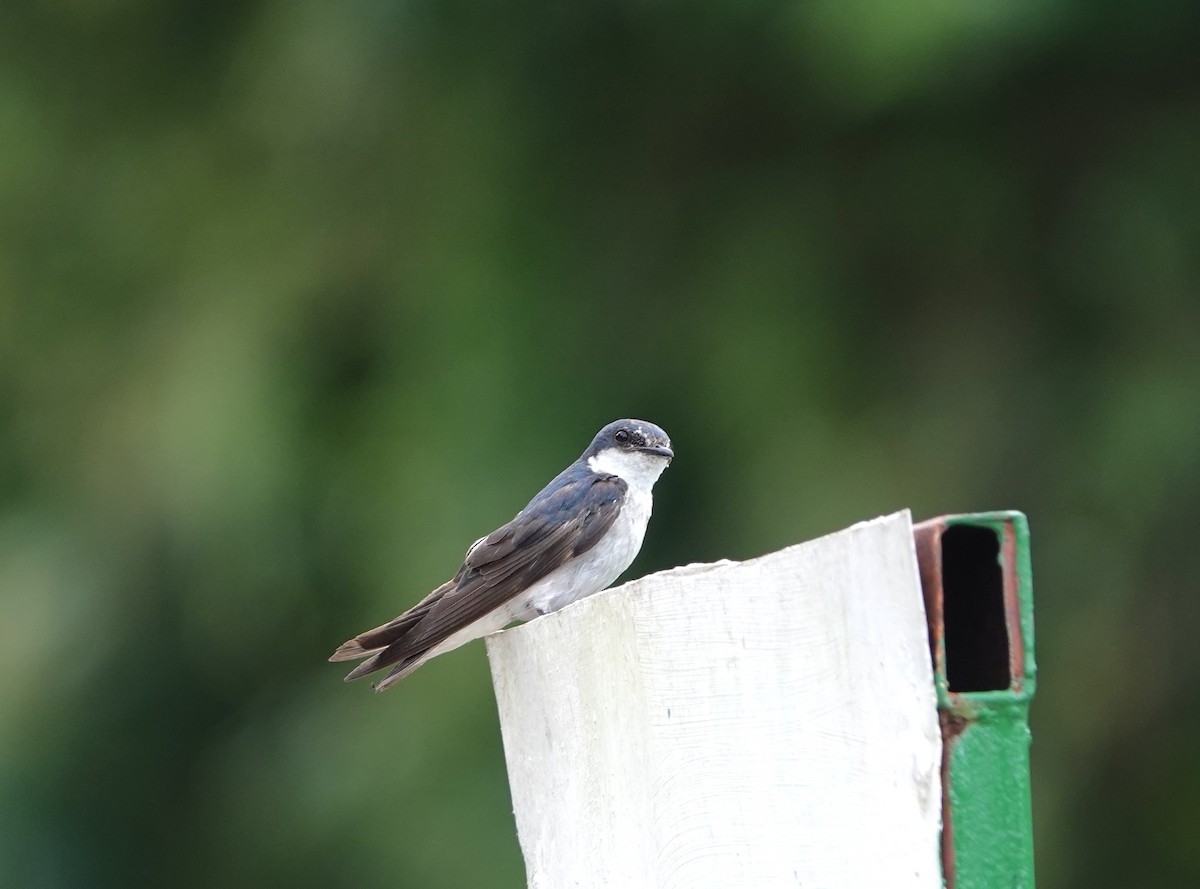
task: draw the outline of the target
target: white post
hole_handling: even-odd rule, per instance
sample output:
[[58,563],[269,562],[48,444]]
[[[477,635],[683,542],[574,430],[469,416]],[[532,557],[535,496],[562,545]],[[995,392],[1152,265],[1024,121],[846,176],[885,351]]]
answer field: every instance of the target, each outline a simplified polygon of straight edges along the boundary
[[940,738],[926,624],[909,514],[903,512],[746,562],[688,566],[643,578],[487,639],[518,831],[530,887],[617,889],[766,889],[783,886],[840,889],[940,889]]

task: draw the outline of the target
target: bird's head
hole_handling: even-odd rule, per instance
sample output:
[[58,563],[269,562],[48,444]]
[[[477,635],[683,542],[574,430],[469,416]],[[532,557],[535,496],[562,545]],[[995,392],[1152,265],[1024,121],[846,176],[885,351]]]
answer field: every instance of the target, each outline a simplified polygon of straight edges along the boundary
[[643,420],[623,419],[608,424],[597,433],[583,456],[593,470],[617,475],[630,484],[651,487],[674,456],[669,437],[659,426]]

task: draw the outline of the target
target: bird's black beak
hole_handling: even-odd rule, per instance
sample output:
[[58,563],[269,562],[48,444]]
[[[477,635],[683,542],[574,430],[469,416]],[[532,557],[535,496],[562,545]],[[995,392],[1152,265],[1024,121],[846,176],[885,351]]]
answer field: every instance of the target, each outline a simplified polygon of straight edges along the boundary
[[647,445],[638,449],[645,453],[653,454],[671,459],[674,455],[673,451],[670,447]]

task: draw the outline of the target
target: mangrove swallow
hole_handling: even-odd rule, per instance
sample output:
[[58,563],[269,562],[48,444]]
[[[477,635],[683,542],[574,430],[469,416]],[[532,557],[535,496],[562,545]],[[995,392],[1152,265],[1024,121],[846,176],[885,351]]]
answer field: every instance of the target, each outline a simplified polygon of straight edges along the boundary
[[613,422],[601,429],[581,456],[552,480],[510,522],[472,544],[455,576],[394,620],[348,640],[328,659],[333,662],[367,658],[346,676],[346,682],[389,667],[391,671],[374,687],[380,692],[410,674],[429,659],[517,622],[549,613],[608,587],[629,567],[640,549],[652,508],[652,487],[673,457],[670,441],[663,429],[644,420],[626,419]]

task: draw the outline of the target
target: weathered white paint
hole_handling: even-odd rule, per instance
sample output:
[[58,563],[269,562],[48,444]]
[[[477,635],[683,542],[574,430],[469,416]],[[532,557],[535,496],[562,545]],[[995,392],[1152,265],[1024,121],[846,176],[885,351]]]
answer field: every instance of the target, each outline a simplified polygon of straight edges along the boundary
[[516,817],[530,888],[765,889],[787,886],[838,889],[935,889],[939,888],[940,740],[926,628],[909,515],[906,511],[744,563],[688,566],[643,578],[487,639]]

